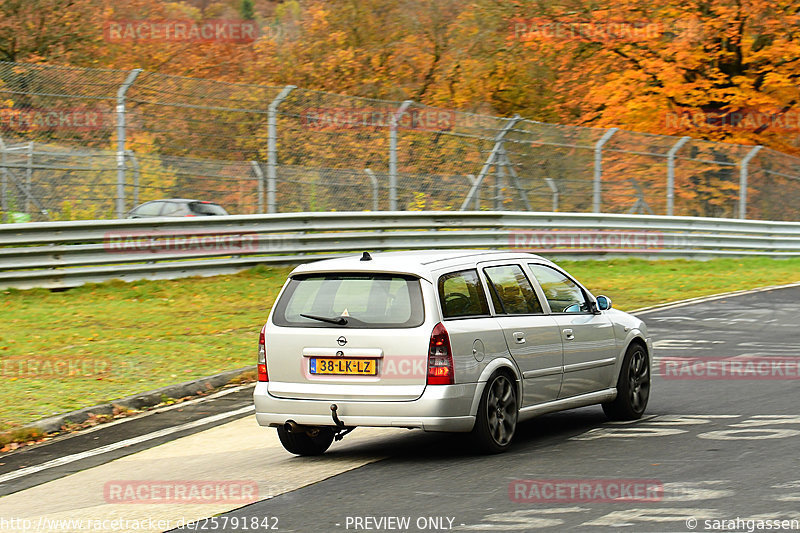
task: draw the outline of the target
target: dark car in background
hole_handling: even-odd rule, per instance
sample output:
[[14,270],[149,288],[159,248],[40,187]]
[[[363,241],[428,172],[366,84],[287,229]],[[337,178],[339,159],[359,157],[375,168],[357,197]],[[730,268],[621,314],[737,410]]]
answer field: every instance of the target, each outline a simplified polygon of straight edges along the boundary
[[226,210],[219,205],[213,202],[188,199],[166,199],[150,201],[140,205],[128,212],[127,218],[171,217],[219,216],[224,216],[229,214]]

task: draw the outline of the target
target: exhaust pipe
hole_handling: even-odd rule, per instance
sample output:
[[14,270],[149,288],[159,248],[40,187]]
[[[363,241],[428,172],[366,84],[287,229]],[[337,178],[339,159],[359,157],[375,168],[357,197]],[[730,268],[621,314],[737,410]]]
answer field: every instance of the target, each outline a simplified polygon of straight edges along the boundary
[[303,427],[292,420],[288,420],[290,421],[285,422],[284,427],[285,430],[290,433],[298,433],[305,432],[305,429]]
[[286,431],[290,433],[306,433],[312,436],[316,435],[319,431],[319,427],[298,424],[292,420],[288,420],[283,426]]

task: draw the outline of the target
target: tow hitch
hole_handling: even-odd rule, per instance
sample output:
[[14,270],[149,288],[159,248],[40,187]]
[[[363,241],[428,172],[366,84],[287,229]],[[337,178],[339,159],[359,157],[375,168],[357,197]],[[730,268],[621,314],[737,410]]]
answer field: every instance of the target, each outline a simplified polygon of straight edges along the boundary
[[340,420],[337,413],[339,407],[335,404],[331,404],[330,408],[332,414],[332,418],[337,427],[337,430],[334,436],[335,441],[339,441],[343,439],[345,435],[346,435],[355,429],[354,427],[347,428],[344,423]]

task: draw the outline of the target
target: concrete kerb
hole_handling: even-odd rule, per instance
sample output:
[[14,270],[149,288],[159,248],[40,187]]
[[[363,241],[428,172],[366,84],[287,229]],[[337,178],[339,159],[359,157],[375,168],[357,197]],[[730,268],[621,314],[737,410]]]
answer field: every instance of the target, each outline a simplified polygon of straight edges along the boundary
[[250,366],[235,370],[227,371],[215,375],[136,394],[117,400],[42,419],[22,426],[23,429],[37,429],[44,433],[51,433],[59,431],[67,424],[84,422],[93,415],[112,415],[115,407],[138,410],[162,404],[165,398],[181,398],[199,395],[225,385],[246,373],[254,371],[256,367]]

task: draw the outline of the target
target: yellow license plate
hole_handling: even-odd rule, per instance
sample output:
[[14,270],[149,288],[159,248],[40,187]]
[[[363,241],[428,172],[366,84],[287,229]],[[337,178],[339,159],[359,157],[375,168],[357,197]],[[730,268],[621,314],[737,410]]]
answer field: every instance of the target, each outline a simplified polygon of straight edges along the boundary
[[310,358],[310,374],[362,375],[376,375],[377,366],[375,359],[332,358]]

